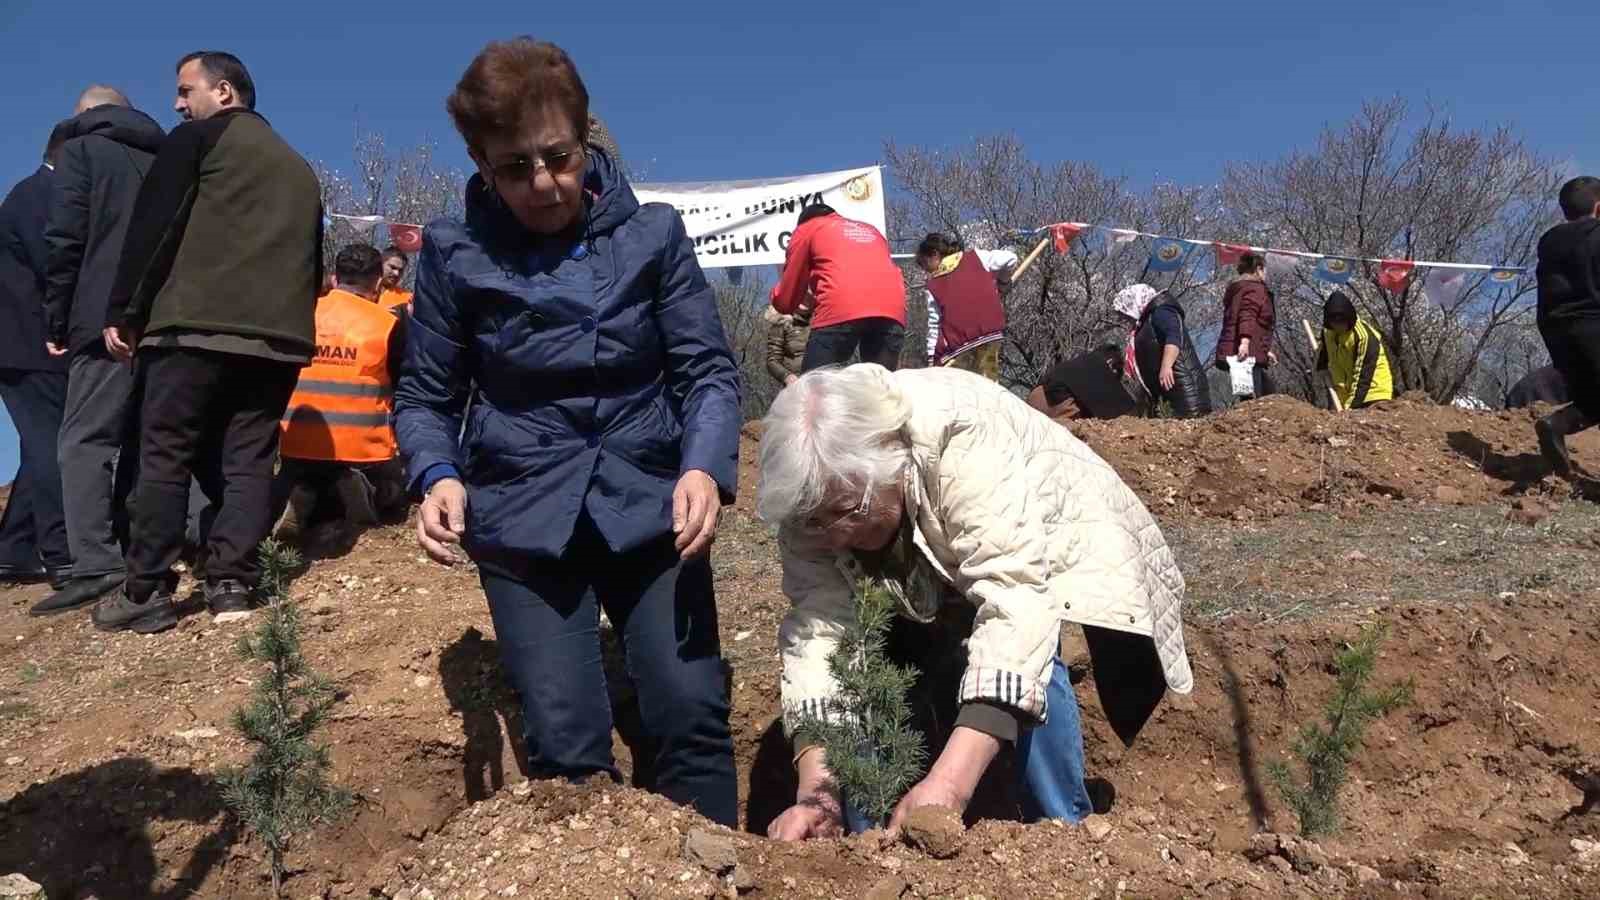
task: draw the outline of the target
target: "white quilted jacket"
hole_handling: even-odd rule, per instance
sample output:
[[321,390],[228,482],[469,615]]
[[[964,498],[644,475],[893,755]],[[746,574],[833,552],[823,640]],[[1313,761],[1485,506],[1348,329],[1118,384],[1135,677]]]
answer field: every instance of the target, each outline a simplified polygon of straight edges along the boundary
[[[1042,722],[1046,716],[1046,690],[1063,620],[1148,636],[1154,640],[1169,689],[1186,694],[1193,688],[1180,619],[1184,580],[1154,519],[1111,467],[1072,434],[1001,387],[975,374],[946,367],[885,373],[886,388],[904,391],[914,412],[903,432],[913,451],[904,491],[917,547],[939,575],[978,608],[959,699],[1000,703]],[[785,528],[780,535],[784,591],[793,605],[778,634],[783,663],[782,698],[790,733],[800,712],[820,713],[819,702],[836,690],[826,662],[842,629],[854,617],[853,581],[860,569],[851,553],[837,555]]]

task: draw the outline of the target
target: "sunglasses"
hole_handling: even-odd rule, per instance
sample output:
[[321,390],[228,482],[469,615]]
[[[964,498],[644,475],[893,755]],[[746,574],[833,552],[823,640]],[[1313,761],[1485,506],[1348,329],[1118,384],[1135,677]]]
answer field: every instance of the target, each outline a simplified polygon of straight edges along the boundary
[[490,170],[497,181],[528,182],[541,168],[553,175],[566,174],[578,168],[587,159],[582,147],[567,148],[557,147],[538,151],[534,156],[520,155],[510,160],[490,166]]

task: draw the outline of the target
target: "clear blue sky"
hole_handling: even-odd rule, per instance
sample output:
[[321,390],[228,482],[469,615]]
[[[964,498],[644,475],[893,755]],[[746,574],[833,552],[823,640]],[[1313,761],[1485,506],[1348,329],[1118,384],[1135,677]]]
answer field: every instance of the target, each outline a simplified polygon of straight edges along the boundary
[[[1269,157],[1310,141],[1323,124],[1348,118],[1363,99],[1398,94],[1445,108],[1462,125],[1513,123],[1543,152],[1581,167],[1600,168],[1600,81],[1596,81],[1600,4],[1589,2],[1347,2],[1339,4],[1121,2],[988,4],[874,2],[740,3],[319,2],[221,3],[0,0],[0,104],[9,127],[0,131],[0,176],[9,184],[33,169],[49,131],[91,80],[116,85],[170,128],[173,64],[185,52],[202,47],[232,50],[246,60],[259,87],[259,108],[306,156],[345,165],[356,120],[399,144],[431,135],[450,162],[468,162],[443,110],[443,99],[473,54],[486,40],[530,33],[567,47],[587,81],[593,101],[634,165],[655,181],[748,178],[859,166],[879,160],[883,141],[951,147],[997,131],[1015,131],[1039,160],[1084,159],[1138,180],[1211,180],[1225,161]],[[0,481],[9,477],[16,457],[0,434]]]

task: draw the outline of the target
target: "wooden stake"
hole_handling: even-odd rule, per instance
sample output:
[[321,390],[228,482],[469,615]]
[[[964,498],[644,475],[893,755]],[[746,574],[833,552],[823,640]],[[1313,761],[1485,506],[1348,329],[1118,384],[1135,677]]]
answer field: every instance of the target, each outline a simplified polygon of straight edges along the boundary
[[1010,279],[1013,283],[1021,278],[1021,277],[1051,241],[1052,237],[1048,236],[1042,240],[1035,247],[1010,274]]
[[[1319,352],[1319,342],[1315,336],[1315,332],[1308,320],[1302,318],[1302,323],[1311,348],[1312,359],[1315,360]],[[1333,409],[1340,412],[1344,411],[1344,407],[1337,393],[1333,387],[1329,385],[1328,390]]]

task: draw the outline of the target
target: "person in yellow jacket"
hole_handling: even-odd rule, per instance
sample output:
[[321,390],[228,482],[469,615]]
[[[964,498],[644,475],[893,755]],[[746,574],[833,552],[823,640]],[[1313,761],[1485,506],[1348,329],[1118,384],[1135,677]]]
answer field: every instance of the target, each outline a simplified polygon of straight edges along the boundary
[[[285,506],[273,533],[281,540],[295,541],[316,518],[335,519],[347,533],[404,507],[405,495],[391,422],[394,386],[404,344],[405,306],[385,309],[378,304],[384,260],[371,244],[355,244],[340,250],[335,262],[336,288],[318,300],[315,313],[316,353],[310,366],[304,368],[283,418],[277,495]],[[324,512],[333,504],[340,508],[337,517]]]
[[1358,409],[1392,400],[1394,396],[1392,375],[1385,347],[1378,330],[1360,318],[1352,301],[1341,292],[1335,291],[1329,296],[1324,308],[1324,336],[1315,369],[1329,372],[1333,387],[1345,409]]
[[402,305],[409,310],[414,292],[403,289],[402,285],[410,260],[402,250],[392,246],[383,251],[382,258],[381,278],[379,287],[378,306],[390,310]]

